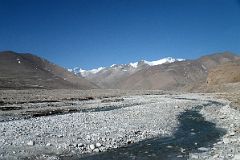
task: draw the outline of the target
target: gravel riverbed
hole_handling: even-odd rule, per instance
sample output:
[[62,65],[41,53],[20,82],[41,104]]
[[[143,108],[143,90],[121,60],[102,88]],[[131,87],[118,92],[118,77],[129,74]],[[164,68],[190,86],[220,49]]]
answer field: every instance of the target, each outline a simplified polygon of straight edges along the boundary
[[[147,95],[125,96],[120,97],[123,101],[107,101],[103,103],[102,100],[92,100],[96,108],[103,108],[104,106],[113,106],[113,109],[109,108],[106,110],[90,110],[87,112],[78,112],[59,115],[53,115],[34,118],[15,120],[0,122],[0,159],[59,159],[63,156],[77,155],[82,156],[94,154],[138,142],[142,140],[159,136],[171,136],[176,129],[179,123],[176,117],[181,113],[194,107],[201,105],[206,106],[201,111],[205,118],[210,121],[216,123],[218,127],[224,128],[229,132],[215,144],[214,148],[201,148],[205,152],[189,154],[191,159],[222,159],[226,157],[231,158],[235,158],[239,156],[238,152],[240,141],[239,131],[240,117],[239,111],[234,110],[229,106],[227,101],[217,100],[209,96],[198,94],[183,94],[181,95]],[[234,147],[234,153],[225,150],[226,147]],[[208,106],[204,105],[214,101],[219,101],[220,105],[213,103]],[[75,107],[82,107],[84,106],[75,104]]]

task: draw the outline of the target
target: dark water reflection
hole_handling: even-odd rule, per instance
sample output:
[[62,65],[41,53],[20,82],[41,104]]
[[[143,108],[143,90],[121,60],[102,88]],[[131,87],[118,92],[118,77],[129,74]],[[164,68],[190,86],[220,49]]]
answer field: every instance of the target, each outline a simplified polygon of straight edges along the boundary
[[212,147],[213,143],[215,142],[222,136],[227,132],[222,129],[216,128],[215,124],[210,122],[206,121],[199,112],[199,108],[197,108],[193,110],[188,110],[181,114],[178,118],[180,124],[178,128],[172,137],[162,137],[151,139],[146,140],[124,147],[123,147],[98,154],[84,157],[81,158],[73,157],[71,159],[101,160],[108,160],[112,159],[121,160],[133,159],[142,160],[154,159],[159,160],[174,159],[172,160],[187,159],[190,152],[195,152],[200,147]]

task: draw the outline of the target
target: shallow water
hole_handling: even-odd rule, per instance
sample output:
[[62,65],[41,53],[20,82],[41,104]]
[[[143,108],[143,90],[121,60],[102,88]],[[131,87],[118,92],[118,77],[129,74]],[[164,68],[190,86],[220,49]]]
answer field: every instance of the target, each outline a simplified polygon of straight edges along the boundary
[[206,121],[200,113],[199,114],[200,107],[197,107],[193,110],[188,110],[179,115],[178,119],[180,124],[173,136],[169,137],[162,137],[151,139],[145,140],[128,146],[110,150],[106,152],[100,153],[95,155],[87,156],[80,158],[75,157],[71,157],[71,159],[101,160],[119,159],[123,160],[135,160],[133,159],[142,160],[155,159],[159,160],[163,159],[164,160],[169,159],[178,160],[187,159],[190,152],[198,152],[198,147],[212,147],[213,143],[219,141],[217,140],[227,132],[221,128],[216,128],[215,124],[210,122]]

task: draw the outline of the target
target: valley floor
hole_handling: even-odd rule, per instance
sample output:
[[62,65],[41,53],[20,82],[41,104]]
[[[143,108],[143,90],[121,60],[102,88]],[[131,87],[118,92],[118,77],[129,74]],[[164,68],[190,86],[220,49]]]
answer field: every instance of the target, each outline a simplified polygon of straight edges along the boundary
[[[198,109],[206,121],[217,128],[223,128],[225,134],[214,141],[209,145],[202,146],[196,142],[193,142],[193,150],[188,150],[188,153],[184,152],[185,148],[175,148],[179,149],[179,154],[175,159],[238,159],[240,156],[240,112],[229,105],[230,101],[216,98],[214,94],[209,94],[197,93],[193,94],[187,93],[174,93],[159,91],[132,91],[110,90],[93,90],[89,91],[69,90],[6,90],[0,92],[0,159],[82,159],[103,153],[107,153],[120,147],[127,147],[142,141],[159,137],[173,137],[181,124],[178,116],[187,111]],[[146,153],[145,159],[160,159],[156,155]],[[129,159],[138,159],[137,155],[128,155]],[[193,128],[190,135],[199,135]],[[166,146],[170,149],[174,146]]]

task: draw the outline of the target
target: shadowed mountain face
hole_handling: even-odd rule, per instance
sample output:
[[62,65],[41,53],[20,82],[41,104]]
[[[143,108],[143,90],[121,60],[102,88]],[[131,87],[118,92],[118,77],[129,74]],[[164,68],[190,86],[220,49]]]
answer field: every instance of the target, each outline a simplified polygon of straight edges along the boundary
[[48,61],[42,58],[35,56],[31,54],[20,54],[13,52],[9,51],[0,52],[0,88],[11,89],[19,89],[34,88],[59,89],[66,88],[85,89],[89,89],[98,88],[96,85],[81,77],[78,77],[63,68]]

